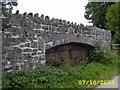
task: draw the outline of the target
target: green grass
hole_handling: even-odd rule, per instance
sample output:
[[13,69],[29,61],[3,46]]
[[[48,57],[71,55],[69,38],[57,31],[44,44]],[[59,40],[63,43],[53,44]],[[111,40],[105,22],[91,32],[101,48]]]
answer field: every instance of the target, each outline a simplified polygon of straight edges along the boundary
[[2,87],[2,79],[0,79],[0,90]]
[[79,85],[78,82],[80,80],[104,80],[108,79],[107,80],[111,79],[118,74],[117,69],[118,71],[117,63],[111,64],[106,64],[94,63],[90,63],[86,66],[82,65],[78,65],[73,67],[58,67],[60,68],[50,67],[48,66],[43,69],[41,69],[33,71],[26,71],[18,72],[15,74],[11,76],[5,77],[3,79],[3,88],[84,88],[88,87],[90,88],[97,87],[93,85]]
[[[118,75],[119,74],[118,70],[118,66],[120,62],[120,56],[118,55],[117,55],[116,51],[102,51],[104,50],[97,48],[99,49],[95,49],[91,55],[92,55],[92,58],[90,59],[90,63],[86,64],[87,63],[81,64],[83,63],[77,64],[79,65],[70,66],[68,61],[66,61],[67,59],[65,61],[63,66],[59,67],[46,66],[45,68],[34,70],[36,71],[23,71],[17,72],[12,75],[6,76],[3,77],[3,83],[2,81],[3,87],[4,88],[40,88],[94,88],[98,86],[96,85],[91,84],[93,85],[88,84],[84,85],[79,85],[78,82],[80,80],[87,80],[85,81],[93,80],[97,80],[95,81],[102,80],[109,80]],[[104,60],[101,60],[102,59]]]

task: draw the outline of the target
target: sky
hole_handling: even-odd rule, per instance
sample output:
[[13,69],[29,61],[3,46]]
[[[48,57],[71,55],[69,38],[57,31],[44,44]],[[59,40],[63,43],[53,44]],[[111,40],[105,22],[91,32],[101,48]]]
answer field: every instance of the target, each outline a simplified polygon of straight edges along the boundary
[[29,13],[32,12],[33,14],[38,13],[39,13],[39,15],[40,17],[43,13],[45,16],[49,16],[51,20],[53,18],[65,20],[79,24],[81,23],[85,25],[92,25],[88,23],[88,21],[84,18],[85,8],[86,4],[87,6],[88,0],[18,0],[18,6],[16,7],[14,7],[13,13],[17,12],[16,11],[16,10],[20,10],[19,11],[22,15],[25,12]]

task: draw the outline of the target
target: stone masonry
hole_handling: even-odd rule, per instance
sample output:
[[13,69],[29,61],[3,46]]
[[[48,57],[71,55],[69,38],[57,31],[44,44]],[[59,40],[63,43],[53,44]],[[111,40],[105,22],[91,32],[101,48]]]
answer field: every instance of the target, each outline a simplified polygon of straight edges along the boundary
[[42,67],[46,64],[45,55],[45,50],[55,46],[64,44],[72,42],[83,43],[96,47],[94,46],[98,43],[100,43],[105,47],[109,49],[110,49],[111,41],[111,33],[109,30],[105,30],[94,27],[89,26],[85,26],[82,24],[71,23],[69,21],[58,19],[53,19],[55,18],[50,19],[49,16],[47,16],[41,15],[40,17],[38,13],[34,15],[31,13],[27,14],[26,12],[23,14],[19,14],[19,10],[18,12],[17,10],[15,14],[9,13],[7,13],[7,12],[2,15],[1,14],[2,22],[2,60],[3,72],[10,72],[18,70],[26,70],[31,69],[33,70],[37,68],[38,67]]

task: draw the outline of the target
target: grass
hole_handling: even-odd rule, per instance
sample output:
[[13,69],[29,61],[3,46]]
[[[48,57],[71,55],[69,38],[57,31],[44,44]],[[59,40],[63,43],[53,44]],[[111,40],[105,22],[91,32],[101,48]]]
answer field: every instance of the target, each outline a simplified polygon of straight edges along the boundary
[[[20,89],[27,88],[93,88],[97,87],[96,83],[95,85],[92,84],[91,86],[88,82],[88,84],[81,84],[81,85],[77,82],[80,80],[87,80],[85,81],[93,80],[97,80],[95,81],[102,80],[109,80],[118,75],[119,74],[120,74],[118,71],[118,66],[120,62],[120,56],[115,53],[117,52],[113,51],[102,51],[104,50],[97,48],[99,49],[95,49],[91,55],[93,57],[90,59],[90,63],[86,64],[80,64],[72,66],[69,66],[69,62],[65,60],[65,62],[63,66],[59,67],[46,66],[45,68],[34,70],[36,71],[21,71],[17,72],[12,75],[6,76],[3,77],[3,83],[2,81],[3,87],[4,88],[22,88]],[[101,60],[102,59],[104,60]]]
[[0,90],[2,87],[2,79],[0,79]]
[[111,64],[92,63],[90,63],[86,66],[82,65],[78,65],[73,67],[59,67],[61,68],[50,67],[48,66],[43,69],[39,69],[34,71],[26,71],[18,72],[11,76],[5,77],[3,79],[3,88],[94,88],[97,86],[95,85],[79,85],[78,82],[80,80],[109,80],[113,78],[114,76],[118,75],[118,70],[117,63]]

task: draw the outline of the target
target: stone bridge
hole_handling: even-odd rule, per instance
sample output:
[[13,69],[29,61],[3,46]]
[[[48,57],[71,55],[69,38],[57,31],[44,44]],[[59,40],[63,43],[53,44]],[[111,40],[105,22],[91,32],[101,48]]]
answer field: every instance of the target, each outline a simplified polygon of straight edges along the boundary
[[110,49],[111,43],[111,33],[109,30],[105,30],[94,27],[89,26],[85,26],[82,24],[78,24],[64,20],[58,19],[53,19],[55,18],[50,19],[49,16],[46,16],[42,15],[39,17],[38,13],[34,15],[31,13],[27,14],[26,12],[23,14],[19,14],[19,10],[18,12],[17,10],[15,14],[5,12],[4,14],[0,16],[2,19],[2,47],[3,45],[2,53],[3,71],[8,72],[10,72],[18,70],[35,69],[35,68],[44,66],[46,61],[45,58],[46,58],[45,51],[51,48],[56,46],[74,42],[75,43],[80,43],[87,44],[87,45],[95,47],[98,42],[106,48]]
[[[54,35],[51,37],[45,37],[44,40],[45,45],[45,49],[48,49],[56,46],[59,45],[70,43],[74,42],[77,43],[81,43],[90,45],[94,47],[97,45],[95,44],[101,43],[99,44],[103,45],[103,47],[110,49],[111,41],[111,40],[110,36],[111,38],[110,31],[100,30],[102,31],[96,30],[93,31],[97,31],[93,34],[94,33],[90,33],[90,30],[85,30],[87,31],[84,30],[85,33],[84,34],[82,33],[78,33],[78,32],[73,34],[69,34],[69,32],[62,34]],[[82,29],[81,32],[83,31]]]

